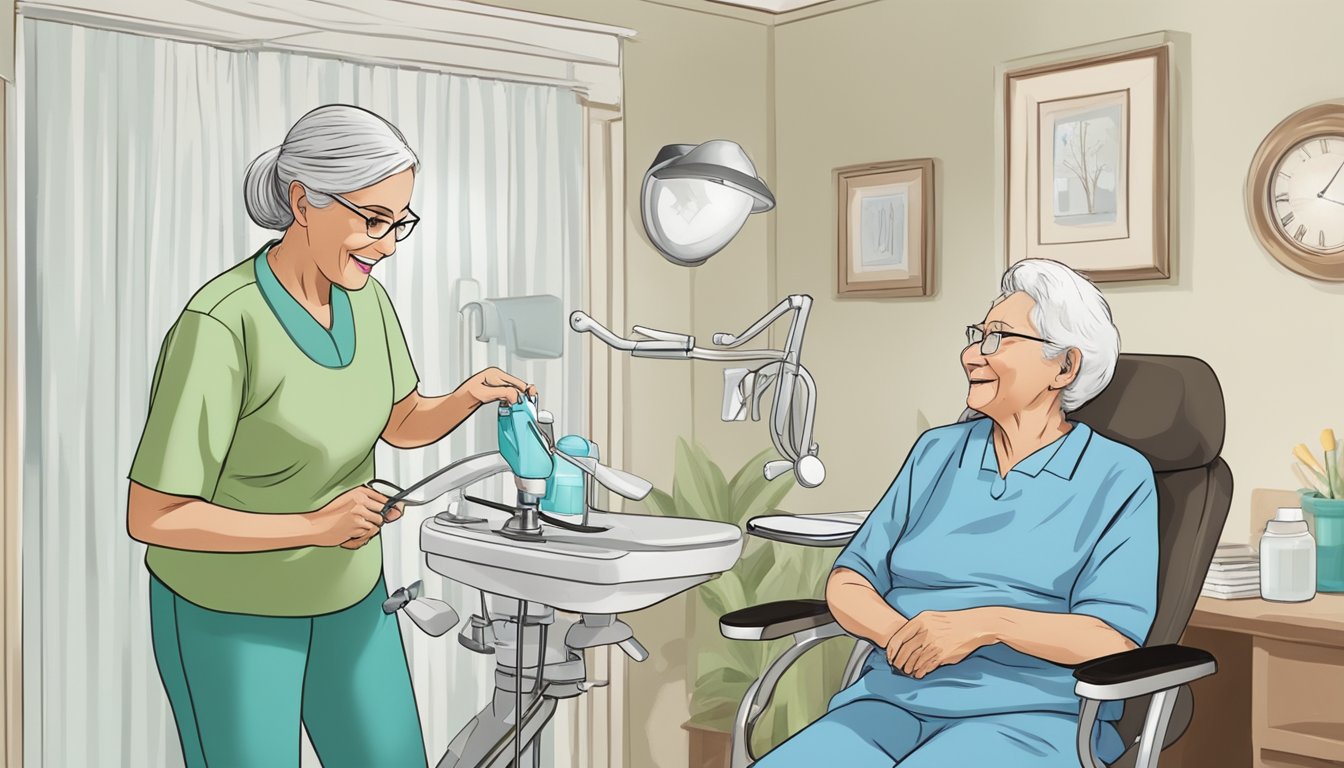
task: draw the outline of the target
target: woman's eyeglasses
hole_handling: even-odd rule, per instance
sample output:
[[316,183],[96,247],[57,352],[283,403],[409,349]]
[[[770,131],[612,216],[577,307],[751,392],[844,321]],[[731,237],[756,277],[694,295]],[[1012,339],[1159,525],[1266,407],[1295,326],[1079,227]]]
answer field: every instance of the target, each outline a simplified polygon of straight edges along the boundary
[[978,344],[982,355],[988,356],[998,351],[1002,337],[1011,337],[1020,338],[1047,343],[1052,343],[1045,339],[1028,335],[998,330],[987,332],[979,326],[967,326],[966,335],[968,346]]
[[394,233],[395,241],[401,241],[407,238],[412,232],[419,219],[412,215],[397,222],[393,222],[382,216],[370,216],[364,209],[351,203],[338,194],[332,193],[325,193],[361,217],[365,219],[368,237],[375,241],[383,239],[390,233]]

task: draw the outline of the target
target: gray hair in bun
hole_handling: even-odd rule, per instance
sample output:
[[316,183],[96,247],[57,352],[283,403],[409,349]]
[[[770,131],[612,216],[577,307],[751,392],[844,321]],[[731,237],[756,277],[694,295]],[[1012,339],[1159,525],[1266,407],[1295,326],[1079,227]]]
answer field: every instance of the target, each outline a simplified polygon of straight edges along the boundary
[[289,186],[296,180],[305,188],[308,200],[317,207],[325,207],[334,201],[327,193],[343,194],[366,187],[407,169],[418,170],[418,159],[398,129],[375,113],[351,105],[336,104],[319,107],[307,113],[292,126],[281,145],[262,153],[247,168],[243,188],[246,210],[256,224],[266,229],[285,230],[295,221],[289,199]]

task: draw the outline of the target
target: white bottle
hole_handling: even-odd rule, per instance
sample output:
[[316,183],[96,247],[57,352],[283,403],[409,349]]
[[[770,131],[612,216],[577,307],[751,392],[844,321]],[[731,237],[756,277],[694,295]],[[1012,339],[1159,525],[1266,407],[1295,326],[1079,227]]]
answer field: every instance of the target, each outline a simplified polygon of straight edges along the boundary
[[1260,588],[1262,599],[1285,602],[1298,602],[1310,600],[1315,596],[1316,576],[1316,547],[1300,508],[1279,508],[1275,518],[1269,521],[1260,540],[1259,552]]

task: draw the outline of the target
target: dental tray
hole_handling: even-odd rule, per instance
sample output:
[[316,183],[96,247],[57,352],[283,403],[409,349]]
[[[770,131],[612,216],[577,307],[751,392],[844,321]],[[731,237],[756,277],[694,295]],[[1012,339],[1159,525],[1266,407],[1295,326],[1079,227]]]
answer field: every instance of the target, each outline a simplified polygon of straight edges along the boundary
[[747,533],[757,537],[787,543],[818,547],[837,547],[846,545],[857,531],[868,513],[856,511],[806,515],[774,514],[755,517],[747,522]]

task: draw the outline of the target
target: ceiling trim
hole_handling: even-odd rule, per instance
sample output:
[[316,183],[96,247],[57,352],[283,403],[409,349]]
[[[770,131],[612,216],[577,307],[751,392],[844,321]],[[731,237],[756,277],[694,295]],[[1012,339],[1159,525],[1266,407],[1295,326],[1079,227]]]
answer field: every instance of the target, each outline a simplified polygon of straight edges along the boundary
[[776,15],[830,2],[830,0],[708,0],[712,2],[748,8]]
[[766,11],[758,10],[715,0],[639,0],[647,4],[680,9],[700,14],[748,22],[763,26],[769,26],[773,24],[774,15]]
[[[779,12],[739,4],[731,0],[640,0],[648,4],[676,8],[701,14],[749,22],[768,27],[777,27],[831,14],[883,0],[805,0],[811,4]],[[759,2],[762,7],[768,4],[789,5],[799,0],[747,0],[754,3]]]
[[825,2],[777,15],[774,22],[775,26],[781,26],[823,16],[882,1],[883,0],[825,0]]

